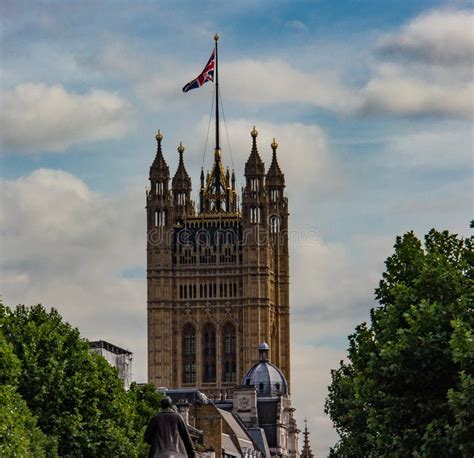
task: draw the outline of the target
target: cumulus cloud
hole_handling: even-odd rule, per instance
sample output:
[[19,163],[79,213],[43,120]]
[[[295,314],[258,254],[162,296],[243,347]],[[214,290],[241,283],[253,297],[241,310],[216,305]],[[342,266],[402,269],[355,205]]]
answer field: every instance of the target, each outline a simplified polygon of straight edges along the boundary
[[1,134],[4,151],[37,152],[47,151],[60,152],[72,145],[80,142],[110,139],[123,136],[128,129],[130,120],[131,108],[129,103],[116,94],[102,90],[94,89],[85,94],[80,94],[69,92],[61,85],[48,86],[44,84],[29,83],[18,85],[13,90],[2,93],[2,110],[0,116]]
[[472,81],[472,68],[474,64],[474,15],[472,11],[454,10],[434,10],[416,17],[396,32],[382,37],[376,48],[380,60],[376,60],[373,72],[363,92],[364,100],[360,111],[367,113],[384,113],[404,116],[432,116],[452,118],[471,118],[473,114],[474,85]]
[[29,305],[40,302],[49,307],[56,307],[67,321],[78,327],[85,336],[94,339],[103,338],[136,352],[135,377],[139,380],[145,380],[146,312],[146,287],[145,278],[127,278],[120,273],[127,269],[143,266],[145,239],[143,204],[143,192],[130,191],[110,198],[91,191],[86,184],[71,174],[59,170],[39,169],[30,175],[14,180],[1,181],[2,210],[0,214],[1,236],[1,277],[0,286],[4,303],[11,305],[22,303]]
[[[334,159],[331,155],[326,132],[317,124],[289,123],[277,123],[261,120],[248,120],[240,118],[227,120],[227,128],[232,149],[233,161],[238,180],[242,179],[244,165],[251,151],[252,141],[250,134],[254,123],[258,131],[257,146],[261,157],[267,170],[270,165],[272,156],[271,144],[274,136],[279,146],[277,152],[278,161],[285,175],[287,183],[297,183],[297,186],[289,186],[287,191],[295,206],[303,195],[306,202],[314,195],[322,196],[337,195],[338,191],[345,185],[345,172],[343,167],[334,163]],[[196,135],[184,134],[191,140],[189,151],[202,151],[202,146],[195,143],[196,138],[200,139],[205,138],[209,120],[203,118],[196,128]],[[221,140],[224,164],[232,167],[231,159],[226,137],[223,130]],[[197,178],[202,157],[198,154],[190,154],[189,160]],[[210,155],[203,166],[209,166]],[[213,138],[211,133],[211,145]]]
[[369,113],[382,112],[401,115],[414,116],[435,116],[459,118],[470,118],[473,113],[474,84],[470,82],[458,81],[454,78],[450,81],[438,80],[434,74],[431,78],[426,79],[421,75],[396,65],[381,65],[377,68],[375,76],[368,82],[365,91],[366,99],[362,110]]
[[474,55],[474,13],[470,10],[435,10],[420,15],[404,26],[398,33],[388,35],[379,40],[378,49],[380,53],[389,57],[396,57],[438,65],[451,65],[472,67]]
[[231,96],[241,101],[254,105],[281,103],[301,103],[323,108],[345,114],[353,112],[359,106],[360,102],[358,95],[344,85],[337,74],[332,72],[305,72],[280,59],[259,60],[255,59],[241,59],[222,65],[222,77],[227,87],[232,88]]
[[[298,103],[318,107],[345,114],[351,113],[360,106],[361,100],[357,93],[345,86],[336,72],[330,71],[304,71],[282,59],[251,58],[222,61],[219,68],[221,89],[227,100],[250,106],[280,103]],[[188,62],[179,62],[173,57],[163,55],[158,58],[136,48],[131,44],[118,41],[104,47],[99,55],[88,57],[84,56],[78,57],[78,62],[89,69],[98,71],[112,78],[124,78],[132,82],[135,93],[154,109],[161,110],[169,102],[186,104],[199,95],[194,92],[192,97],[183,98],[181,90],[185,83],[198,75],[208,56],[203,54],[202,61],[192,65]],[[301,29],[304,25],[299,21],[291,21],[290,27]],[[169,78],[172,73],[175,78]]]

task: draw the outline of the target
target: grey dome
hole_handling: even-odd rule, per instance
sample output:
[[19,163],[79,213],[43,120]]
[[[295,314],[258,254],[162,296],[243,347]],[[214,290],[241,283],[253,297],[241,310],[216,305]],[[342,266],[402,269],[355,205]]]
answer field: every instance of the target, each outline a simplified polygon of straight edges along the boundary
[[268,357],[269,346],[264,341],[259,347],[260,361],[249,369],[242,380],[242,385],[252,386],[256,387],[258,397],[276,397],[288,394],[288,384],[283,374],[279,368],[269,362]]

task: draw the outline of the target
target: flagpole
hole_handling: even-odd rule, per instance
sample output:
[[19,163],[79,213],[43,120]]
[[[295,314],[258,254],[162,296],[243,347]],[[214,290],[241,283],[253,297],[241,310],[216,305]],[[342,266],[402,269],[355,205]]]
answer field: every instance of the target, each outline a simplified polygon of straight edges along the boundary
[[215,43],[215,89],[216,111],[216,126],[215,130],[216,136],[216,144],[215,148],[216,154],[220,150],[219,139],[219,90],[218,67],[218,41],[219,37],[217,32],[214,37]]
[[221,185],[220,168],[220,157],[219,132],[219,91],[218,68],[218,41],[219,37],[217,32],[214,37],[215,43],[215,84],[216,116],[216,126],[215,130],[216,138],[215,157],[215,161],[216,197],[216,207],[219,212],[221,209],[221,200],[219,196],[220,192]]

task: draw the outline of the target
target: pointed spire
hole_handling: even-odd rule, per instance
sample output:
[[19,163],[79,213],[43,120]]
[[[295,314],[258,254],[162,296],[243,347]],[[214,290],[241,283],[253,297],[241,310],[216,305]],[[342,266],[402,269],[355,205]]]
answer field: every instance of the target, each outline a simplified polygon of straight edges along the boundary
[[162,145],[163,135],[159,129],[155,137],[157,142],[157,148],[155,157],[153,162],[150,168],[150,179],[152,178],[161,182],[169,179],[169,168],[164,158],[162,150]]
[[163,139],[163,135],[160,130],[159,128],[155,137],[157,142],[157,148],[156,155],[154,161],[152,165],[153,168],[161,169],[165,169],[168,168],[168,167],[164,158],[161,144]]
[[177,149],[179,155],[179,162],[178,167],[172,181],[172,185],[173,189],[186,190],[191,190],[191,179],[186,170],[184,163],[183,155],[185,148],[181,141]]
[[264,175],[265,171],[264,168],[264,164],[259,155],[256,141],[258,134],[258,130],[257,132],[255,125],[251,131],[252,143],[252,147],[250,155],[245,165],[245,176],[252,175]]
[[277,158],[277,152],[278,144],[273,137],[273,141],[270,146],[271,146],[273,152],[272,155],[272,161],[268,171],[266,179],[267,185],[275,186],[279,187],[285,185],[284,175],[281,170]]
[[311,449],[310,443],[309,440],[309,434],[307,426],[307,420],[305,417],[305,430],[303,434],[304,436],[304,441],[303,448],[301,453],[300,458],[314,458],[314,455]]

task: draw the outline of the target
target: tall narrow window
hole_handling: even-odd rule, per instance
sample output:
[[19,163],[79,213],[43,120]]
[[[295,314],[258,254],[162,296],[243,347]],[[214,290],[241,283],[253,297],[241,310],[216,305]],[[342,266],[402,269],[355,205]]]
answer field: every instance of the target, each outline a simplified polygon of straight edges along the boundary
[[182,333],[182,379],[183,383],[196,383],[196,333],[195,329],[190,323],[184,326]]
[[232,324],[228,323],[223,327],[222,344],[222,362],[223,372],[222,381],[226,383],[235,383],[236,379],[236,333],[235,328]]
[[203,370],[203,382],[208,383],[216,381],[216,335],[215,328],[211,324],[207,324],[203,329],[203,361],[204,365]]

